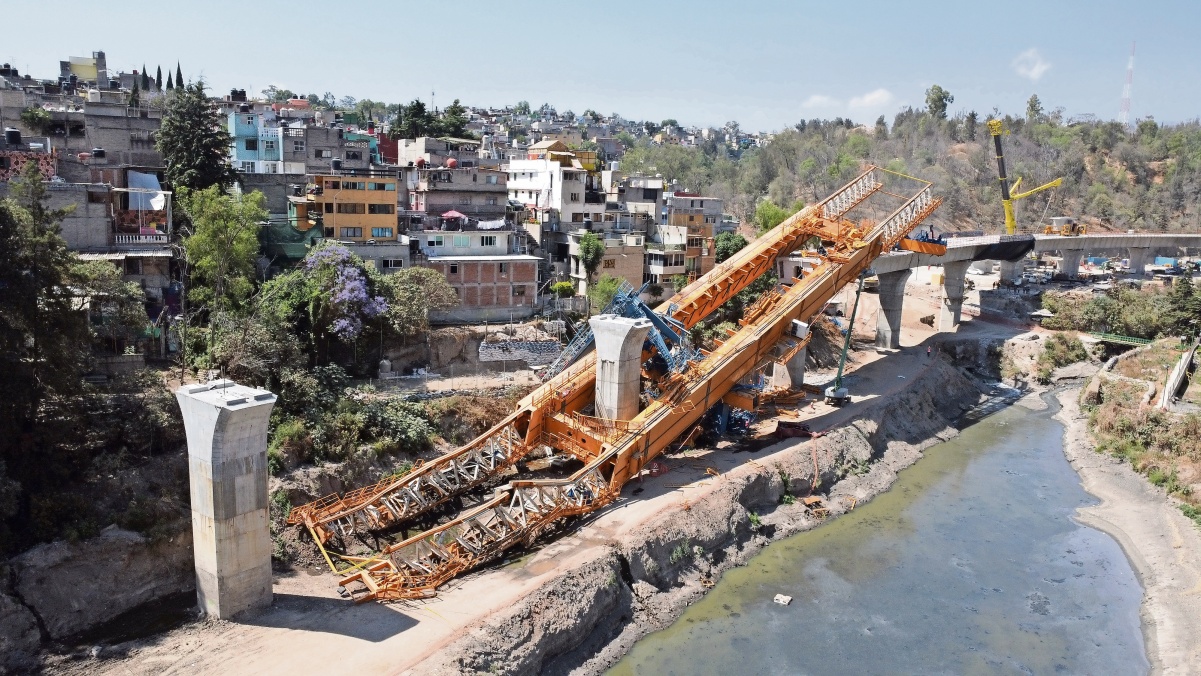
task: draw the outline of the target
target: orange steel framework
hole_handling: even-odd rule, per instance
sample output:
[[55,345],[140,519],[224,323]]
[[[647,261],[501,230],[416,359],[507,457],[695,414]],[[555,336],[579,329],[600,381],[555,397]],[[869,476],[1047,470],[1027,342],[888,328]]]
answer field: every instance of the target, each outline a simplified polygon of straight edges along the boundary
[[[820,203],[805,208],[681,290],[655,310],[692,328],[773,267],[778,256],[787,255],[815,237],[821,239],[820,264],[801,279],[793,279],[766,293],[746,311],[737,329],[680,372],[647,374],[658,395],[631,421],[606,421],[580,413],[594,400],[595,352],[590,352],[520,401],[513,414],[473,441],[398,478],[390,478],[341,496],[333,495],[293,509],[287,522],[308,528],[343,586],[354,584],[356,601],[427,598],[452,577],[496,559],[513,546],[528,545],[568,517],[595,511],[619,497],[622,486],[675,441],[692,433],[706,410],[721,401],[746,407],[746,399],[731,389],[775,362],[784,363],[803,345],[787,335],[794,319],[811,320],[835,294],[939,207],[929,183],[870,166],[862,174]],[[566,479],[512,480],[479,505],[437,527],[388,546],[373,556],[336,555],[351,565],[339,570],[324,546],[334,535],[343,538],[393,527],[430,512],[467,491],[493,480],[534,450],[549,448],[577,457],[586,466]],[[882,174],[917,182],[922,186],[883,220],[856,225],[845,215],[883,188]]]

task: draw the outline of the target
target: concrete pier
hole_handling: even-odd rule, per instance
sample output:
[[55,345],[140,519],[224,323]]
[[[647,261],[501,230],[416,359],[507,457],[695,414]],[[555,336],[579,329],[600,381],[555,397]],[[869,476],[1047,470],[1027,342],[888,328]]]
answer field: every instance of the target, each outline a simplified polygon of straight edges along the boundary
[[1021,278],[1024,271],[1025,258],[1017,261],[1000,261],[999,268],[999,281],[1003,283],[1014,284]]
[[877,324],[875,345],[882,348],[895,349],[900,348],[900,338],[903,304],[906,284],[912,273],[912,269],[905,269],[900,271],[878,275],[879,287],[880,312],[877,316]]
[[275,394],[223,380],[206,384],[182,386],[176,393],[183,416],[187,436],[194,554],[199,607],[209,616],[226,619],[244,611],[268,607],[272,600],[271,553],[268,506],[267,433],[269,415],[276,400]]
[[1062,257],[1060,264],[1060,272],[1070,279],[1078,279],[1080,263],[1084,251],[1080,249],[1061,249],[1060,253]]
[[1128,273],[1140,276],[1144,276],[1146,272],[1146,267],[1153,259],[1153,250],[1148,247],[1132,247],[1127,249],[1127,255],[1129,264]]
[[944,277],[943,283],[944,291],[944,297],[939,319],[938,331],[953,331],[960,324],[961,318],[962,304],[964,299],[965,275],[971,261],[965,261],[946,262],[943,267]]
[[595,389],[595,415],[601,419],[627,421],[632,419],[639,413],[640,372],[642,348],[647,335],[651,328],[651,322],[645,319],[632,319],[610,314],[593,316],[589,321],[594,336],[597,355]]

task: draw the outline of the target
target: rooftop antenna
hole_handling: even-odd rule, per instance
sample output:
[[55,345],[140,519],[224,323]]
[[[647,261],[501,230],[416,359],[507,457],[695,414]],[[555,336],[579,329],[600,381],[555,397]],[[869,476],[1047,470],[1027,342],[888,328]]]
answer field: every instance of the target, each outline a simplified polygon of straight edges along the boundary
[[1130,117],[1131,99],[1131,94],[1134,68],[1135,58],[1135,44],[1133,41],[1128,64],[1127,72],[1122,94],[1121,105],[1118,120],[1122,125],[1128,129],[1131,127]]
[[431,90],[431,106],[432,111],[436,112],[437,108],[436,109],[435,96],[435,91]]

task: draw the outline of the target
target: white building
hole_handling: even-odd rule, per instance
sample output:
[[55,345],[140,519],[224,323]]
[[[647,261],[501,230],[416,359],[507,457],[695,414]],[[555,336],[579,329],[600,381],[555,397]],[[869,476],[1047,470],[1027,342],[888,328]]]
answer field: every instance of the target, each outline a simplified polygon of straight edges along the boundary
[[557,213],[559,221],[565,223],[583,223],[589,210],[585,202],[585,192],[587,181],[587,170],[563,165],[556,159],[514,159],[508,163],[508,193],[510,199],[532,207],[531,211],[540,214],[540,221],[545,222],[548,211]]

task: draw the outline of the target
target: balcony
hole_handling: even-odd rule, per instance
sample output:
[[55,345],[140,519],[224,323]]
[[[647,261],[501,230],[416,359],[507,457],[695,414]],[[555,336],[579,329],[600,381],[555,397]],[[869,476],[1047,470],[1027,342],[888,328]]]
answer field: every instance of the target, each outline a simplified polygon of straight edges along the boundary
[[127,246],[134,247],[157,246],[165,246],[168,242],[168,235],[164,234],[116,234],[114,237],[114,244],[118,247]]

